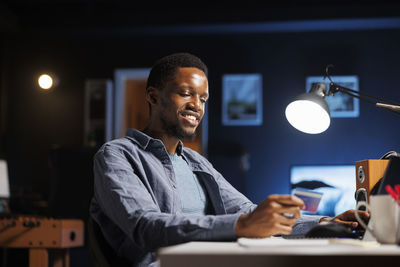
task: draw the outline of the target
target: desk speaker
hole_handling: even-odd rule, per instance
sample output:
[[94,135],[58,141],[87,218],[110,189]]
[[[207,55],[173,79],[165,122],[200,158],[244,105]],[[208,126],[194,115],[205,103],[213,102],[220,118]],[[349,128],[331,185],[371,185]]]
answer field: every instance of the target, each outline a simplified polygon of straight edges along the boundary
[[356,202],[361,201],[365,201],[369,202],[369,196],[372,190],[375,185],[383,176],[387,166],[390,160],[364,160],[356,162],[356,191],[355,196]]

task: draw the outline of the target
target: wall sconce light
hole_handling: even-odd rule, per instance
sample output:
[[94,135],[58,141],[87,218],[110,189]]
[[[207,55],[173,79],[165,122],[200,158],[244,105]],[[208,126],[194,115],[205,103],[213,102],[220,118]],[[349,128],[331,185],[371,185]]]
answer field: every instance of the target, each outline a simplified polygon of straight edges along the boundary
[[324,132],[330,126],[330,113],[328,103],[324,100],[325,96],[333,95],[338,92],[341,92],[350,96],[375,105],[375,106],[387,109],[400,115],[400,105],[397,103],[347,88],[333,82],[328,72],[330,67],[334,66],[329,64],[326,68],[326,74],[323,79],[328,78],[330,82],[329,91],[327,89],[325,82],[312,83],[312,87],[308,93],[304,93],[296,97],[287,107],[285,111],[286,118],[293,127],[305,133],[316,134]]
[[38,78],[38,84],[41,89],[45,90],[49,90],[53,88],[57,85],[58,82],[56,77],[54,75],[48,74],[41,74]]

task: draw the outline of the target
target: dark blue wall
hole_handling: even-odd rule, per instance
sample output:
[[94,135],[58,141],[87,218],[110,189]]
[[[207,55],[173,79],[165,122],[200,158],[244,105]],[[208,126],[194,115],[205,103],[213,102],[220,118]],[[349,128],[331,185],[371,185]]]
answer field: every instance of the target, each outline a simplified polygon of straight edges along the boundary
[[[239,169],[233,163],[238,163],[238,158],[222,158],[230,153],[214,155],[210,152],[210,158],[221,171],[233,176],[232,183],[245,192],[250,199],[256,202],[263,200],[270,193],[289,193],[289,170],[291,165],[314,164],[353,164],[357,161],[367,159],[377,159],[390,150],[400,151],[400,116],[390,112],[376,108],[368,103],[360,103],[360,118],[336,118],[332,120],[330,128],[324,133],[317,135],[304,134],[291,127],[286,120],[284,114],[286,106],[291,99],[305,90],[305,77],[312,75],[322,75],[327,64],[335,64],[334,75],[358,75],[361,91],[385,98],[400,101],[400,87],[397,81],[400,70],[400,53],[398,48],[400,44],[399,30],[385,31],[376,31],[320,32],[280,34],[248,35],[228,37],[224,41],[229,45],[219,48],[225,52],[214,56],[208,62],[211,66],[211,81],[212,99],[210,103],[210,144],[237,144],[239,150],[243,149],[250,154],[250,169],[246,176],[246,188],[241,187],[243,183]],[[221,125],[221,76],[226,73],[252,73],[254,72],[263,74],[263,114],[264,122],[262,126],[235,127]],[[227,67],[221,69],[221,64]],[[234,51],[238,52],[237,58]]]
[[[285,33],[205,33],[145,34],[94,32],[59,32],[55,31],[5,36],[3,43],[3,73],[6,80],[2,89],[6,91],[7,103],[6,144],[4,154],[9,159],[11,184],[15,187],[25,187],[48,194],[50,179],[47,160],[49,151],[54,146],[81,146],[83,138],[83,91],[85,78],[113,78],[114,68],[148,68],[159,57],[178,51],[188,51],[201,57],[209,67],[210,96],[209,107],[209,159],[231,183],[257,203],[264,199],[270,193],[289,193],[289,167],[294,164],[353,164],[358,160],[378,158],[390,149],[400,151],[400,116],[360,102],[360,117],[351,119],[333,119],[330,127],[325,133],[318,135],[306,135],[292,128],[285,119],[284,111],[291,98],[305,91],[305,77],[311,75],[322,75],[327,64],[335,64],[334,75],[359,75],[360,90],[394,100],[400,101],[398,77],[400,73],[400,29],[374,30],[289,32]],[[263,126],[229,127],[221,125],[221,77],[229,73],[261,73],[263,77]],[[60,76],[60,87],[48,94],[43,94],[34,87],[34,76],[42,70],[52,70]],[[244,151],[250,155],[250,169],[246,174],[239,170],[239,158]]]

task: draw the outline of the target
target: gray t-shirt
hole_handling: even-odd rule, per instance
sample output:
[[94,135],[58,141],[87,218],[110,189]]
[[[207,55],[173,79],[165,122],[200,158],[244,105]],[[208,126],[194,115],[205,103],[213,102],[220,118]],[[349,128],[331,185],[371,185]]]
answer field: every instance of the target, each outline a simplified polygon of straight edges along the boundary
[[177,183],[177,187],[181,200],[181,210],[183,214],[188,215],[206,215],[208,212],[208,202],[207,195],[205,189],[198,179],[196,175],[191,171],[187,162],[183,159],[184,158],[176,153],[174,154],[169,154],[174,170]]

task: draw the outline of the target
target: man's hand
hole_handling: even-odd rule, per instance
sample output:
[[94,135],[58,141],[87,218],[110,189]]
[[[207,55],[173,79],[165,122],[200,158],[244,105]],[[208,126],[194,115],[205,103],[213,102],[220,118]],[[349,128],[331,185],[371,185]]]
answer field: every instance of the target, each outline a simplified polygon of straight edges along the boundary
[[[349,210],[345,212],[340,214],[333,218],[331,218],[325,217],[320,220],[320,222],[329,221],[333,221],[353,229],[357,228],[359,225],[354,215],[356,211],[354,210]],[[369,212],[363,211],[358,211],[360,216],[364,221],[368,221],[370,216]]]
[[[298,197],[291,195],[271,195],[257,206],[257,207],[252,213],[241,215],[238,220],[235,227],[235,232],[238,237],[266,237],[278,234],[290,234],[292,230],[292,227],[300,216],[300,211],[304,206],[304,202]],[[293,217],[286,216],[283,214],[292,214]]]

